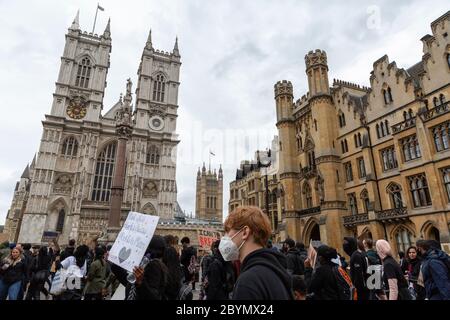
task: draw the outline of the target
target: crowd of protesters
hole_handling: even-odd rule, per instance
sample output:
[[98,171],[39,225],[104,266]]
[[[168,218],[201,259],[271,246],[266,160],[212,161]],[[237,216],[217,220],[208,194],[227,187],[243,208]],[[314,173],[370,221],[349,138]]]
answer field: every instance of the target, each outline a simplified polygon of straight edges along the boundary
[[[61,300],[99,300],[110,299],[121,284],[125,292],[123,300],[191,300],[195,297],[203,300],[450,300],[450,259],[435,240],[420,240],[397,258],[393,256],[390,243],[385,240],[359,239],[348,237],[342,238],[342,248],[333,248],[323,244],[311,245],[306,249],[304,244],[288,237],[279,248],[270,241],[271,229],[267,216],[257,207],[239,207],[230,214],[224,223],[225,236],[211,244],[210,253],[200,255],[187,237],[181,238],[181,249],[175,236],[153,236],[144,256],[147,262],[135,267],[132,274],[107,260],[111,246],[100,245],[94,238],[89,245],[76,245],[75,240],[70,240],[68,246],[61,250],[56,242],[47,247],[5,243],[0,246],[0,300],[39,300],[43,295],[46,299]],[[74,287],[56,285],[63,270],[79,278],[79,285]],[[348,263],[338,250],[344,252],[349,259]]]

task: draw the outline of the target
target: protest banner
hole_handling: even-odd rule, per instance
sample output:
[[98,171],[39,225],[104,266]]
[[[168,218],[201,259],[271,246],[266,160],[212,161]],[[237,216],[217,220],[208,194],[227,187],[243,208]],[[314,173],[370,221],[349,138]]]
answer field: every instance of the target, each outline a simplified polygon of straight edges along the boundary
[[152,238],[159,220],[158,216],[147,215],[135,212],[130,212],[110,251],[108,260],[130,272],[133,272],[133,268],[139,265]]
[[310,261],[312,269],[313,268],[315,268],[316,264],[317,252],[311,239],[308,250],[308,260]]
[[215,231],[203,229],[200,229],[197,231],[198,235],[198,241],[199,245],[202,249],[209,250],[213,242],[220,239],[221,238],[221,234],[219,231]]

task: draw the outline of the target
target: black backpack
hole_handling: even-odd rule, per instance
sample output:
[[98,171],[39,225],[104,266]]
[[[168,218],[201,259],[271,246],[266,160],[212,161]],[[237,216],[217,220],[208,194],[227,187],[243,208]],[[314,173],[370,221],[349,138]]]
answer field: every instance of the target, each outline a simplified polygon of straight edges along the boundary
[[231,263],[226,262],[222,264],[222,278],[224,291],[228,294],[232,292],[234,288],[235,280],[235,276],[233,267]]

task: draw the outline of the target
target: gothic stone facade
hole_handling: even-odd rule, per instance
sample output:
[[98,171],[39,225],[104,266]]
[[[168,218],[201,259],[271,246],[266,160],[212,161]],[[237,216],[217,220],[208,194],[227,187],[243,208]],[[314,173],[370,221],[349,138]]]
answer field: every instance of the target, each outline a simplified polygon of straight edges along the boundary
[[268,212],[268,217],[271,222],[272,232],[272,239],[275,241],[280,241],[285,229],[285,225],[277,217],[281,217],[284,208],[281,202],[282,197],[280,196],[278,168],[278,136],[273,139],[270,151],[270,166],[266,168],[261,166],[257,159],[263,156],[268,156],[268,151],[257,151],[255,154],[255,159],[242,161],[239,169],[236,170],[236,178],[230,184],[229,213],[240,206],[247,205],[260,207],[264,212]]
[[[279,136],[279,161],[270,191],[270,203],[277,206],[278,227],[275,231],[275,238],[282,240],[289,237],[307,244],[312,240],[319,240],[341,250],[343,236],[370,237],[374,239],[386,239],[392,243],[395,252],[404,251],[419,238],[440,240],[444,250],[450,252],[450,103],[450,11],[431,23],[432,35],[423,36],[423,56],[421,61],[407,69],[400,68],[385,55],[374,63],[369,88],[348,82],[336,80],[329,86],[327,57],[324,51],[309,52],[305,57],[309,92],[294,102],[293,87],[290,81],[280,81],[275,86],[277,125]],[[264,198],[260,170],[240,168],[247,172],[230,184],[230,211],[240,205],[254,204],[264,208]]]
[[219,168],[218,175],[214,169],[213,173],[210,168],[207,171],[204,163],[200,173],[200,168],[198,169],[196,183],[196,218],[198,219],[222,222],[223,214],[223,172],[221,167]]
[[[13,203],[5,223],[15,229],[9,236],[23,243],[40,243],[44,231],[58,231],[60,244],[65,244],[71,237],[82,241],[91,236],[97,235],[106,230],[110,206],[111,186],[117,149],[116,114],[123,104],[122,98],[106,113],[102,114],[107,75],[110,66],[111,36],[109,23],[101,36],[80,31],[78,14],[67,34],[51,110],[43,122],[43,132],[38,154],[30,174],[30,184],[25,206],[20,214],[15,214],[23,202],[20,184],[14,196]],[[176,147],[179,142],[175,133],[178,104],[179,73],[181,64],[177,40],[171,53],[160,51],[153,48],[150,32],[142,54],[138,72],[135,107],[132,119],[134,130],[127,144],[125,187],[122,208],[122,222],[130,210],[158,215],[166,219],[172,219],[177,206],[176,167]],[[21,226],[17,236],[17,225],[20,220]]]
[[343,236],[349,235],[378,239],[383,238],[393,243],[394,251],[404,251],[419,238],[436,239],[440,241],[444,249],[449,252],[450,190],[450,55],[450,11],[431,23],[432,35],[423,36],[423,56],[421,61],[407,69],[400,68],[385,55],[373,64],[369,88],[343,81],[335,80],[332,87],[329,86],[327,57],[324,51],[309,52],[305,57],[309,92],[294,103],[292,84],[286,80],[275,84],[275,95],[280,148],[279,172],[283,209],[279,220],[286,223],[286,235],[306,243],[312,240],[320,240],[341,250]]

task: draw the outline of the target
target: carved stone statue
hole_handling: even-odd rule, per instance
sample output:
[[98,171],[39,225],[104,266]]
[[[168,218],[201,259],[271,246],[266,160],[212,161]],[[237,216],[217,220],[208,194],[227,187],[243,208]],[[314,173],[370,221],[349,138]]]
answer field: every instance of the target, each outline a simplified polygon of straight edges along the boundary
[[126,91],[126,95],[131,95],[132,83],[131,79],[129,77],[127,80]]

